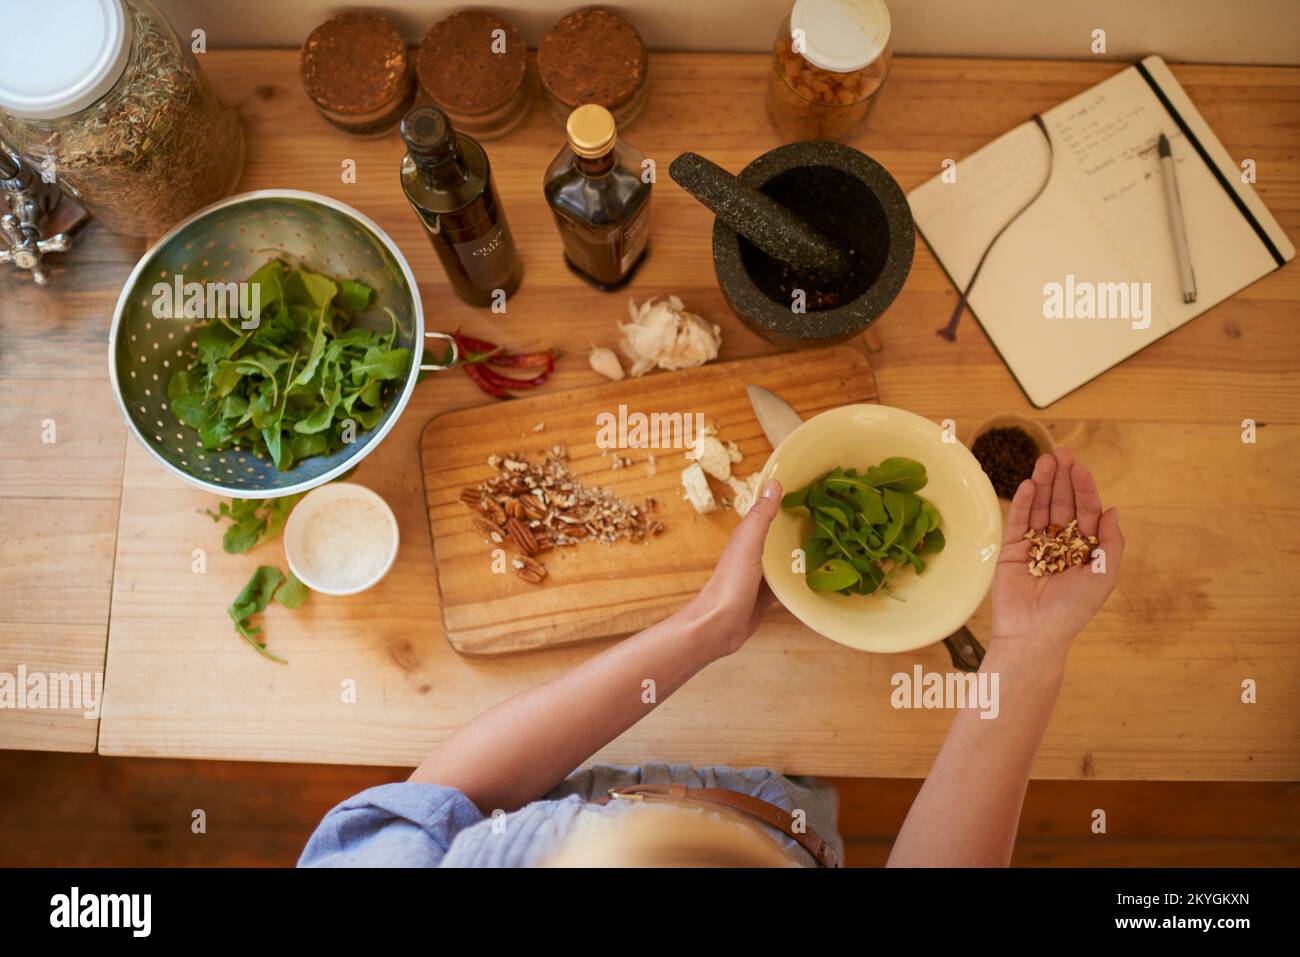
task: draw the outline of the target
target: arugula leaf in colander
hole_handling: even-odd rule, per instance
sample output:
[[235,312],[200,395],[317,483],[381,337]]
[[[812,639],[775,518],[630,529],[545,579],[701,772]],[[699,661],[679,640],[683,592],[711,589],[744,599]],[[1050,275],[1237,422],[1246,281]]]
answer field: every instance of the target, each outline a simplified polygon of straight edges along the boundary
[[305,458],[336,452],[360,430],[371,428],[381,420],[387,403],[410,370],[411,354],[406,348],[395,348],[396,319],[389,310],[391,328],[385,333],[350,325],[355,316],[368,308],[374,293],[368,285],[352,279],[336,280],[275,258],[256,271],[248,282],[257,284],[261,307],[256,329],[241,329],[239,318],[209,320],[195,333],[196,351],[189,367],[173,374],[167,384],[168,405],[178,422],[197,431],[206,450],[250,449],[269,457],[282,472]]

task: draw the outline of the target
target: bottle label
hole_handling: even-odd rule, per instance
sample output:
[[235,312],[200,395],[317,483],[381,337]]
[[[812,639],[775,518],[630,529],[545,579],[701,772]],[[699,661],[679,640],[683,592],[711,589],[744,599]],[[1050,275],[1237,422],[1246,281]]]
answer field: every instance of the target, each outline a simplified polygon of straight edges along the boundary
[[461,263],[472,284],[478,289],[487,290],[504,287],[508,280],[513,266],[513,243],[507,227],[503,219],[490,233],[472,240],[448,243]]
[[620,274],[625,275],[645,249],[648,236],[650,219],[649,214],[650,204],[647,200],[624,226],[622,237],[622,255],[620,261]]

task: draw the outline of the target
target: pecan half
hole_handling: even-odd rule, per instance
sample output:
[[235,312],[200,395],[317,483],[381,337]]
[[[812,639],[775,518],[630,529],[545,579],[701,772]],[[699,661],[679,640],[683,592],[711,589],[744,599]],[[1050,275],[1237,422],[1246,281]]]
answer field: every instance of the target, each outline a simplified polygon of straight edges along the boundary
[[534,584],[540,583],[546,576],[545,567],[530,557],[518,556],[512,562],[512,566],[519,577],[528,582]]
[[519,549],[527,556],[535,555],[538,551],[538,544],[530,529],[518,518],[510,517],[506,524],[506,529],[509,535]]

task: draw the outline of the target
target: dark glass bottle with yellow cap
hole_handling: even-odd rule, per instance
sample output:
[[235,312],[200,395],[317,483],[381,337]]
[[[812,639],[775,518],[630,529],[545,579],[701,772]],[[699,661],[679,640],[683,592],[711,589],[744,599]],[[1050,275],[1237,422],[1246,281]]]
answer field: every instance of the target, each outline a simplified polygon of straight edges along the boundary
[[544,192],[559,229],[569,268],[596,287],[607,292],[627,284],[648,250],[652,177],[644,156],[629,144],[618,140],[613,116],[603,107],[592,103],[574,109],[567,121],[568,142],[545,171]]
[[420,218],[455,292],[470,305],[496,307],[519,288],[523,270],[494,183],[485,149],[473,138],[454,129],[443,111],[433,106],[419,106],[408,112],[399,129],[408,149],[401,162],[401,181],[406,196]]

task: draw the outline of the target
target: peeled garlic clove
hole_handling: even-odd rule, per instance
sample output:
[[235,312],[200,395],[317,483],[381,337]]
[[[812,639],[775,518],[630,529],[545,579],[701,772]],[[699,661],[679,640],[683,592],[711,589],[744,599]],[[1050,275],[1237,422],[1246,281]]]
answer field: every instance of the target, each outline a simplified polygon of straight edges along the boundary
[[607,378],[615,381],[623,379],[625,374],[617,355],[614,351],[608,348],[593,346],[589,354],[589,365],[594,371]]

